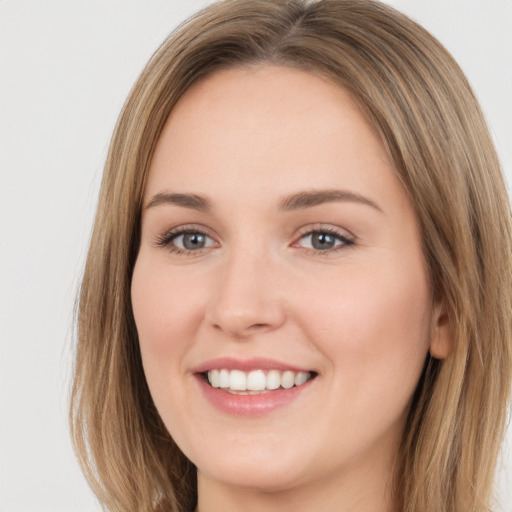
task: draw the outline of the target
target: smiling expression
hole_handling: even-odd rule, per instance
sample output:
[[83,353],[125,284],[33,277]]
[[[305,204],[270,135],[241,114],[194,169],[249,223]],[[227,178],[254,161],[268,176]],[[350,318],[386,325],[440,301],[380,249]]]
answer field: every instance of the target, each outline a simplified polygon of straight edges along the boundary
[[326,80],[305,71],[271,66],[219,71],[195,84],[178,102],[167,121],[156,148],[145,189],[140,248],[133,275],[132,300],[146,379],[156,406],[173,439],[198,468],[200,478],[228,486],[267,490],[289,489],[314,482],[360,478],[367,486],[388,477],[409,405],[431,343],[436,323],[416,216],[381,141],[348,92]]

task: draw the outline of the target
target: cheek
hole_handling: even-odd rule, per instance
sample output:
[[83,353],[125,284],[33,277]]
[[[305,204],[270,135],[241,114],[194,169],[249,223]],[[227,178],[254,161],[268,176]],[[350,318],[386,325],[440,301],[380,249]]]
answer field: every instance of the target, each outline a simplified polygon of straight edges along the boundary
[[[161,268],[142,253],[135,264],[131,289],[132,306],[139,339],[139,343],[146,377],[152,393],[162,380],[169,380],[185,371],[179,364],[188,347],[188,341],[199,325],[198,321],[202,316],[202,298],[197,295],[198,287],[191,287],[189,279],[182,279],[182,283],[176,273],[171,275],[165,265]],[[173,371],[169,372],[170,367]]]
[[[379,397],[396,392],[404,400],[408,401],[407,395],[412,394],[421,373],[428,350],[430,323],[430,303],[428,283],[426,273],[422,265],[418,263],[405,266],[399,263],[386,265],[385,260],[380,262],[380,267],[370,265],[345,272],[342,280],[331,276],[330,285],[318,286],[304,294],[308,299],[300,309],[302,325],[319,350],[327,356],[335,370],[332,374],[337,381],[335,388],[345,390],[347,395],[358,396],[363,403],[369,397]],[[337,281],[341,285],[333,286]]]

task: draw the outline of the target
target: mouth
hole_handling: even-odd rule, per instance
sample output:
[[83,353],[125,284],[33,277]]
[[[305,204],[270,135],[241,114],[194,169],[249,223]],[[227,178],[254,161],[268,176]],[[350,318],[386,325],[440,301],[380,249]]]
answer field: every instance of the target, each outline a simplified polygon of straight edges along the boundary
[[313,372],[271,369],[256,369],[249,371],[244,371],[236,369],[219,368],[206,371],[201,373],[203,379],[210,387],[222,390],[228,393],[236,395],[260,395],[302,386],[311,380],[315,378],[317,374]]
[[220,357],[205,362],[192,369],[191,373],[195,378],[204,397],[218,410],[234,417],[253,417],[264,416],[284,407],[291,406],[298,401],[310,400],[319,373],[303,366],[295,366],[286,362],[267,358],[244,358]]

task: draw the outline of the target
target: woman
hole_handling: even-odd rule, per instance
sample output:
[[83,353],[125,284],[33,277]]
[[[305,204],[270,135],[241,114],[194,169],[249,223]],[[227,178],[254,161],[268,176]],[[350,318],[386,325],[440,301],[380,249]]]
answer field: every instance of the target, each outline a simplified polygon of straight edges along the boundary
[[253,510],[489,511],[493,476],[505,422],[511,375],[511,233],[509,205],[494,149],[477,102],[457,64],[435,39],[408,18],[374,1],[342,0],[275,2],[230,0],[211,6],[178,29],[157,51],[133,88],[119,120],[107,160],[96,221],[80,295],[76,371],[71,417],[77,451],[93,488],[107,510]]

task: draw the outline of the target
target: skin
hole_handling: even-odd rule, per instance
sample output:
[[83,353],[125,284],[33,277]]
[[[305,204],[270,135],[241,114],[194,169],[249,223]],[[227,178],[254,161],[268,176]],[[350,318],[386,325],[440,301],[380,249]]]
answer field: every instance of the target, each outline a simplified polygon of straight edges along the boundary
[[[448,349],[448,332],[441,307],[432,304],[416,215],[380,139],[346,90],[304,70],[265,66],[219,71],[195,84],[179,101],[167,121],[156,148],[145,189],[141,244],[133,275],[132,300],[145,373],[156,406],[172,437],[198,468],[199,509],[203,512],[246,510],[377,512],[390,511],[390,478],[408,407],[429,349],[439,357]],[[202,394],[192,369],[212,358],[228,356],[243,359],[260,356],[286,362],[318,373],[296,400],[265,415],[246,417],[228,414],[214,407]],[[283,211],[278,204],[292,193],[343,189],[373,202],[373,206],[351,198]],[[179,253],[181,238],[159,243],[168,231],[183,225],[207,234],[205,247]],[[194,194],[208,199],[209,211],[154,200],[157,194]],[[352,241],[351,246],[338,237],[333,248],[314,250],[310,233],[327,229]]]

